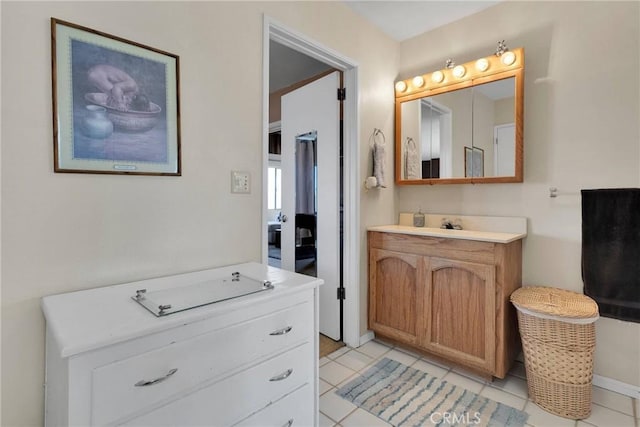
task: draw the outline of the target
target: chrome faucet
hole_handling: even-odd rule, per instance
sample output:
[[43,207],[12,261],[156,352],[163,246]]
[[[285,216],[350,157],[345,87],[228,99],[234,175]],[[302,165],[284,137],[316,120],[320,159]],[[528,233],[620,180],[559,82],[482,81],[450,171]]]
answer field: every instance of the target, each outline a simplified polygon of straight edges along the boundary
[[456,218],[452,221],[447,218],[442,218],[441,223],[441,229],[449,229],[462,230],[462,222],[460,218]]

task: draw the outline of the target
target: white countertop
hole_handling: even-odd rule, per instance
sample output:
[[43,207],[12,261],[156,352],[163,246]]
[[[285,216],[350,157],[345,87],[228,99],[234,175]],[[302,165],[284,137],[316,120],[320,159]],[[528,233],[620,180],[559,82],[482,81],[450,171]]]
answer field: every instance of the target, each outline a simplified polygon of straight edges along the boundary
[[526,237],[526,233],[511,233],[483,231],[461,230],[456,230],[426,227],[417,227],[402,225],[383,225],[368,227],[369,231],[416,235],[443,238],[470,240],[491,242],[498,243],[509,243]]
[[[182,274],[44,297],[41,304],[47,323],[47,328],[53,333],[63,358],[107,345],[135,338],[172,327],[201,320],[252,304],[257,301],[281,296],[304,289],[316,287],[323,284],[323,280],[290,272],[258,263],[241,264]],[[228,277],[236,271],[243,275],[260,281],[268,280],[274,285],[274,289],[215,303],[160,317],[155,316],[131,298],[138,289],[147,289],[148,292],[191,285],[213,279]]]

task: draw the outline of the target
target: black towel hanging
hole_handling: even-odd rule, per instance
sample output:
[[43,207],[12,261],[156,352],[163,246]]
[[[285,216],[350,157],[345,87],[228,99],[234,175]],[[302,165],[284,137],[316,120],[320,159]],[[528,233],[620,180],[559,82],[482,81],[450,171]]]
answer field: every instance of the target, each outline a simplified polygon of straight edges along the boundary
[[606,189],[582,190],[582,275],[585,294],[593,298],[598,304],[602,316],[640,323],[640,188],[626,188],[622,189]]

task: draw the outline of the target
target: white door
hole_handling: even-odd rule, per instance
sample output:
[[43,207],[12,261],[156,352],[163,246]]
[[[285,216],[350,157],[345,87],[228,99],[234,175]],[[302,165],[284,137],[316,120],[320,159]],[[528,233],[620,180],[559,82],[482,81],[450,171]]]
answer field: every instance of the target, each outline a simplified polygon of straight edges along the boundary
[[512,123],[510,124],[496,126],[494,129],[494,151],[495,155],[494,162],[495,176],[515,176],[515,125]]
[[281,232],[281,257],[283,269],[295,271],[296,237],[296,145],[308,135],[316,132],[316,200],[314,204],[316,212],[316,267],[317,277],[323,279],[325,283],[320,288],[320,302],[319,325],[321,333],[335,340],[340,339],[340,301],[337,297],[337,289],[340,285],[340,178],[339,155],[340,132],[339,117],[340,105],[337,99],[337,90],[340,84],[339,72],[335,72],[282,96],[281,104],[282,214],[287,216],[287,221],[282,223]]

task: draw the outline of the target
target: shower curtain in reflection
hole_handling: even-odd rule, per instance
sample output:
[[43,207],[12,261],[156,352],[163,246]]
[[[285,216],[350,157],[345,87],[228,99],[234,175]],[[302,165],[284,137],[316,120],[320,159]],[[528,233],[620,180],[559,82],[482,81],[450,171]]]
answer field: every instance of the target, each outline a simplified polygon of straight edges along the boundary
[[296,146],[296,213],[309,214],[315,214],[315,177],[316,155],[316,140],[308,140],[298,139]]

